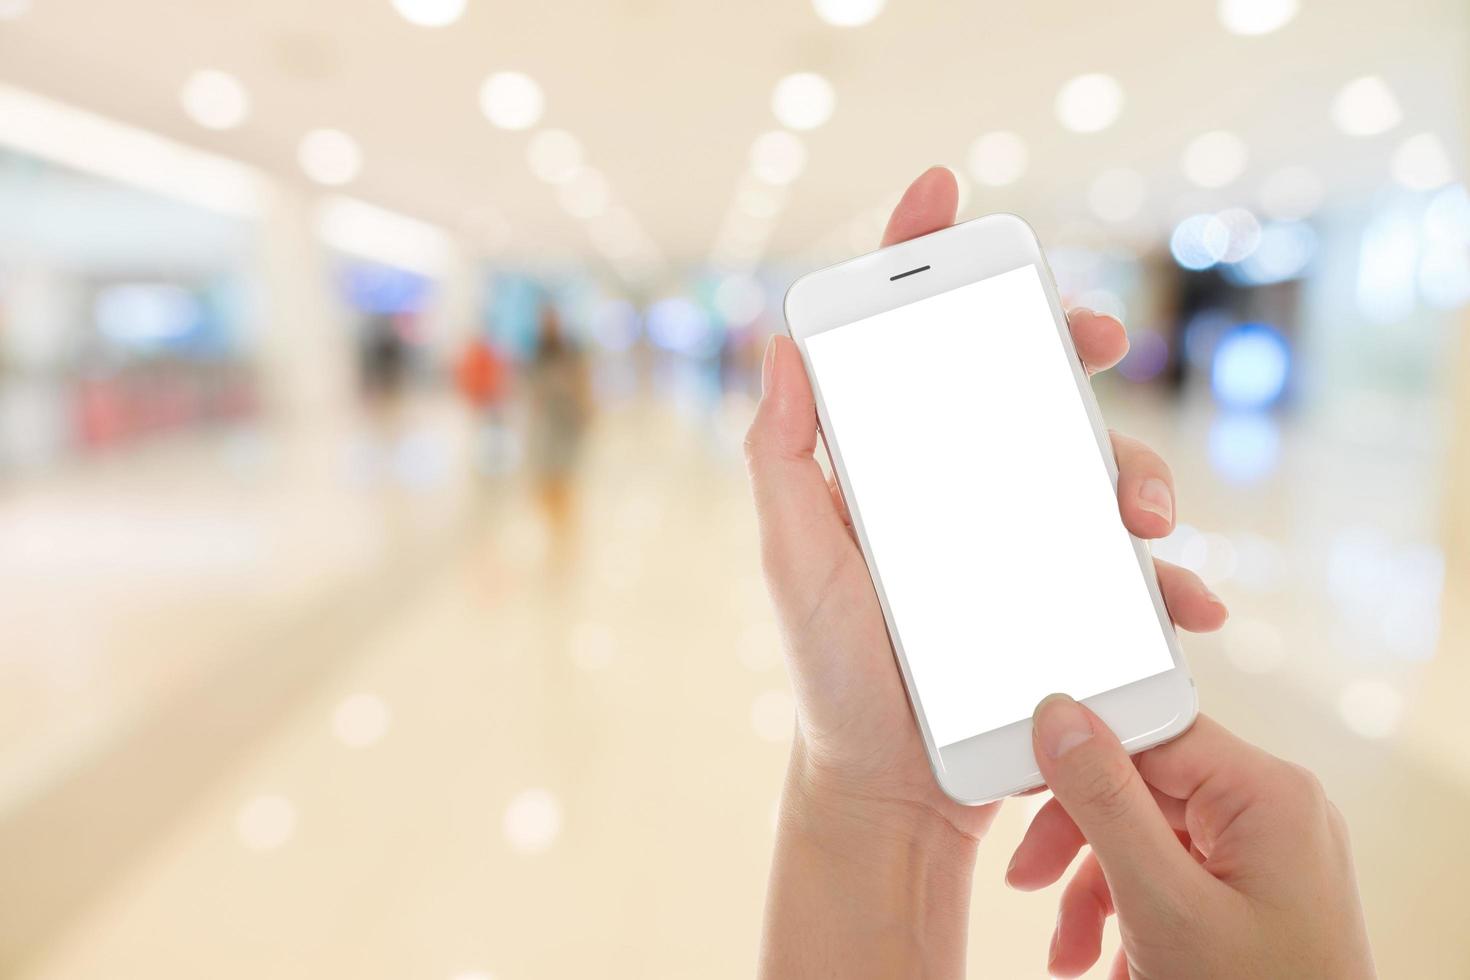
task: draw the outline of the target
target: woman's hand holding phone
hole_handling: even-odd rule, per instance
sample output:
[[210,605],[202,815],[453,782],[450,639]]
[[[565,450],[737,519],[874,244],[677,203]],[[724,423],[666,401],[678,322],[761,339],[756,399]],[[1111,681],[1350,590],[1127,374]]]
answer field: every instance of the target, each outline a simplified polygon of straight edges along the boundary
[[[762,399],[746,440],[746,453],[760,525],[762,564],[780,625],[797,704],[798,728],[784,796],[762,962],[769,975],[804,975],[834,962],[862,961],[861,945],[903,930],[911,947],[897,964],[885,964],[877,949],[867,962],[872,975],[915,974],[931,968],[942,975],[963,964],[964,928],[974,847],[994,816],[995,806],[965,807],[949,799],[935,784],[893,657],[881,609],[837,490],[828,484],[814,456],[817,440],[814,400],[798,350],[788,338],[776,336],[764,354]],[[1142,538],[1160,538],[1173,530],[1173,478],[1162,459],[1136,440],[1114,434],[1120,514],[1129,531]],[[891,216],[882,244],[889,245],[948,227],[955,219],[958,193],[953,174],[936,166],[911,184]],[[1192,572],[1158,561],[1158,578],[1171,616],[1180,629],[1215,630],[1226,620],[1226,610]],[[1117,319],[1075,309],[1068,320],[1075,346],[1090,373],[1110,368],[1127,352],[1126,334]],[[994,459],[996,478],[1023,481],[1028,477],[1016,460]],[[831,896],[847,894],[863,906],[852,916],[831,915]]]
[[1091,848],[1063,892],[1048,965],[1054,976],[1076,977],[1097,962],[1106,916],[1117,913],[1123,943],[1110,975],[1114,978],[1220,977],[1280,977],[1353,980],[1374,975],[1344,822],[1313,774],[1248,745],[1205,716],[1177,740],[1129,758],[1113,734],[1086,706],[1056,695],[1037,708],[1034,729],[1035,753],[1054,795],[1033,820],[1006,873],[1009,884],[1029,891],[1060,879],[1084,843]]

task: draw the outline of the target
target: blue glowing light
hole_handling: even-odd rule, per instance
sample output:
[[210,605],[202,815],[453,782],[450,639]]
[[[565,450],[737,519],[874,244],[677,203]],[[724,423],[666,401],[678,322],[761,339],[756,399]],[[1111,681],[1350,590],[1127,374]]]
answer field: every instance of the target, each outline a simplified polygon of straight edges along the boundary
[[1311,226],[1301,221],[1269,222],[1262,228],[1255,248],[1238,263],[1226,267],[1227,279],[1239,285],[1252,286],[1265,285],[1297,278],[1305,272],[1316,252],[1317,236]]
[[1170,238],[1170,250],[1176,262],[1188,270],[1199,271],[1210,268],[1222,260],[1230,247],[1230,228],[1213,214],[1197,214],[1186,218],[1177,225]]
[[1211,425],[1208,441],[1208,455],[1213,468],[1229,481],[1239,484],[1255,483],[1269,475],[1276,467],[1280,451],[1280,435],[1276,421],[1263,412],[1228,412],[1217,417]]
[[660,348],[693,357],[709,357],[718,352],[723,340],[722,333],[702,307],[686,297],[676,296],[654,302],[646,311],[645,322],[648,338]]
[[1289,377],[1291,357],[1289,345],[1279,332],[1269,325],[1261,323],[1247,323],[1234,328],[1221,337],[1216,347],[1211,370],[1211,385],[1216,398],[1225,407],[1240,409],[1259,409],[1268,407],[1279,400],[1285,389]]
[[345,295],[352,308],[365,313],[387,315],[418,312],[424,307],[432,284],[427,278],[417,274],[389,267],[365,263],[354,263],[346,267],[343,279]]

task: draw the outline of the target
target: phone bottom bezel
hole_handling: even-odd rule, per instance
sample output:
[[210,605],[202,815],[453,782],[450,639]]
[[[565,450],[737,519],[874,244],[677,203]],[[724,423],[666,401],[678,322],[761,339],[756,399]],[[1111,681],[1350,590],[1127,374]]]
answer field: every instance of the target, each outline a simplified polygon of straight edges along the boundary
[[[981,805],[1044,785],[1033,754],[1031,718],[1020,721],[931,751],[930,762],[941,789],[955,801],[968,805]],[[1157,746],[1185,732],[1199,713],[1196,687],[1186,668],[1177,667],[1122,687],[1082,699],[1118,736],[1130,754]]]

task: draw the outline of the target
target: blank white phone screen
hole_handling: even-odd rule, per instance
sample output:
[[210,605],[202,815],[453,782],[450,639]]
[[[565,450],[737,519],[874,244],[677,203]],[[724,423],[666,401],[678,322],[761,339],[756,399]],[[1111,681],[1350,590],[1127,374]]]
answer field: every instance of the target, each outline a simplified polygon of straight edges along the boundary
[[808,337],[805,349],[828,415],[827,437],[846,471],[848,499],[870,547],[875,573],[935,744],[944,746],[1026,719],[1043,696],[1060,691],[1082,699],[1170,670],[1174,662],[1130,537],[1121,522],[1115,492],[1036,269],[1029,265]]

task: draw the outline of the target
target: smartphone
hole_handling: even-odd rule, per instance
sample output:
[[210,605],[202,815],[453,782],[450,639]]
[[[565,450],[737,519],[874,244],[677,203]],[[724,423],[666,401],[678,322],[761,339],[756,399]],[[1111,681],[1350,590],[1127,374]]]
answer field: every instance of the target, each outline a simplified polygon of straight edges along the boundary
[[1161,594],[1148,548],[1122,524],[1116,497],[1117,469],[1110,442],[1039,242],[1029,225],[1014,215],[996,214],[960,224],[803,276],[785,297],[785,318],[811,380],[821,432],[883,612],[896,659],[937,781],[950,798],[976,805],[1042,785],[1032,746],[1030,715],[1043,696],[1062,691],[1088,704],[1133,752],[1184,733],[1197,713],[1197,697]]

